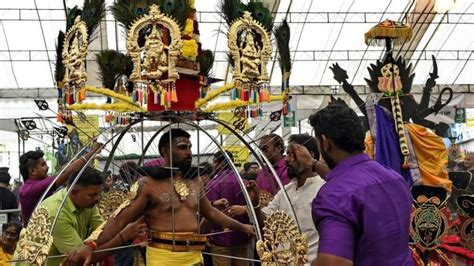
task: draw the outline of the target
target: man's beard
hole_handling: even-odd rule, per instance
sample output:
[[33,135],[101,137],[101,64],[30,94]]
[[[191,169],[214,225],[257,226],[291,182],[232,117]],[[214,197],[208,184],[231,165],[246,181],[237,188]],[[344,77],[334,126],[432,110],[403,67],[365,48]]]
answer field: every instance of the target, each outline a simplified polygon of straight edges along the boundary
[[302,166],[296,169],[293,167],[289,165],[287,165],[287,174],[290,179],[293,179],[297,178],[301,176],[304,170],[304,167]]
[[328,165],[329,169],[334,169],[337,165],[337,164],[329,155],[326,151],[322,150],[320,150],[320,153],[322,157],[326,163]]
[[180,162],[177,162],[173,163],[173,167],[177,167],[183,174],[184,175],[188,173],[188,172],[191,168],[191,161],[189,161],[186,159]]
[[246,179],[249,180],[256,180],[256,179],[258,175],[258,173],[247,173],[246,175]]

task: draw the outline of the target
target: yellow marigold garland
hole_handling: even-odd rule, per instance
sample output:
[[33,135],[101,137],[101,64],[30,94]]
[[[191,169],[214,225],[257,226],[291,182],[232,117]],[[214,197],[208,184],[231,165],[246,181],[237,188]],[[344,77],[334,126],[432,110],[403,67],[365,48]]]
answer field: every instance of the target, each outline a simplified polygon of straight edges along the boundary
[[198,56],[198,45],[195,39],[192,39],[188,40],[183,40],[183,45],[181,49],[181,54],[185,59],[193,61],[196,61],[196,57]]
[[247,101],[238,100],[234,100],[232,101],[223,103],[219,103],[215,104],[203,109],[204,112],[212,112],[220,110],[224,110],[242,106],[245,106],[251,104],[251,103]]
[[[234,100],[229,102],[221,103],[214,104],[208,107],[203,109],[204,112],[211,112],[230,109],[242,106],[251,105],[255,105],[259,104],[251,101],[243,101],[239,99],[238,100]],[[273,101],[282,101],[285,97],[283,93],[282,95],[278,95],[270,96],[270,102]]]
[[117,93],[112,90],[105,88],[98,88],[91,86],[85,86],[85,90],[91,92],[99,94],[106,96],[112,97],[113,98],[136,106],[139,107],[139,106],[133,103],[132,98],[132,97]]
[[73,110],[82,110],[86,109],[93,110],[107,110],[119,112],[146,112],[146,109],[132,104],[126,103],[101,104],[100,105],[95,103],[84,103],[82,104],[74,104],[67,107],[68,109]]
[[203,106],[210,101],[215,98],[219,95],[228,91],[234,88],[234,83],[232,82],[227,84],[217,89],[209,91],[206,96],[205,98],[202,98],[197,101],[196,100],[195,107],[198,108],[199,108]]

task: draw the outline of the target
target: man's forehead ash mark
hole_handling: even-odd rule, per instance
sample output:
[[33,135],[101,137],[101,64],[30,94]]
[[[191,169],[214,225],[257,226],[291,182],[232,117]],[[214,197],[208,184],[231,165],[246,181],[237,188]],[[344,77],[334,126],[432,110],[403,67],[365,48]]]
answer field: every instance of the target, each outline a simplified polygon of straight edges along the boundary
[[190,140],[188,138],[184,137],[178,137],[173,141],[177,144],[181,144],[185,143],[186,144],[190,143]]

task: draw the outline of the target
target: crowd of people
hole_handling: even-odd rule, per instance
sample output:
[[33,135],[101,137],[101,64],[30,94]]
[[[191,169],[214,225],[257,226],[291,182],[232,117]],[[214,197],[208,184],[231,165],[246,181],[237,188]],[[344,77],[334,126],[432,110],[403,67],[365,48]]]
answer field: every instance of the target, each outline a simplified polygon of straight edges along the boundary
[[[260,227],[273,211],[283,211],[292,216],[308,240],[308,265],[413,265],[408,243],[408,231],[412,200],[409,185],[398,173],[372,160],[364,152],[365,129],[354,111],[347,106],[332,104],[311,116],[309,120],[315,135],[298,134],[290,135],[286,143],[278,134],[268,134],[259,139],[259,147],[274,170],[255,161],[244,164],[239,175],[235,170],[232,153],[221,150],[212,155],[212,161],[193,166],[192,145],[189,132],[176,127],[162,134],[158,144],[160,159],[141,167],[133,162],[123,163],[117,176],[102,173],[86,164],[103,146],[95,142],[90,151],[71,163],[56,176],[48,176],[48,168],[42,151],[30,151],[20,157],[20,170],[24,183],[19,190],[18,199],[9,189],[10,177],[6,168],[0,168],[0,209],[21,209],[21,215],[8,214],[8,223],[3,225],[0,254],[0,265],[8,265],[12,259],[18,259],[18,253],[15,249],[22,227],[26,226],[37,205],[48,210],[51,219],[58,218],[52,233],[53,243],[48,256],[65,255],[47,260],[49,265],[84,265],[100,262],[104,265],[134,265],[136,257],[150,265],[248,265],[255,262],[255,240],[256,228],[249,211],[253,209]],[[105,222],[97,206],[101,197],[107,192],[118,188],[133,194],[133,197]],[[94,251],[138,243],[147,247],[128,248],[104,252]],[[463,164],[467,170],[474,170],[474,155],[468,153]],[[272,195],[266,207],[260,202],[262,193]],[[135,256],[136,249],[142,250],[142,257]],[[27,265],[27,262],[17,261],[14,265]],[[248,193],[249,199],[244,197],[243,189]],[[92,233],[99,228],[99,234]]]

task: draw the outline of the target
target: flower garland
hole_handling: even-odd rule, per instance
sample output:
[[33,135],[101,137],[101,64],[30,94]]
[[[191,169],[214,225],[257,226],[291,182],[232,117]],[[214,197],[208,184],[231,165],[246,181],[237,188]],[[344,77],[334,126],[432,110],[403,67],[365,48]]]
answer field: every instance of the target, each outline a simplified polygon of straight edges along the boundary
[[142,107],[127,103],[123,103],[103,104],[99,105],[95,103],[86,103],[82,104],[79,104],[71,105],[67,107],[70,110],[82,110],[86,109],[95,110],[110,110],[118,112],[146,112],[146,109]]
[[207,103],[215,98],[219,95],[228,91],[234,88],[234,83],[232,82],[227,84],[217,89],[211,91],[207,93],[206,97],[198,100],[197,102],[196,100],[195,107],[198,108],[199,108],[203,106]]
[[[215,104],[203,109],[204,112],[211,112],[215,111],[222,110],[230,109],[242,106],[252,105],[256,105],[260,104],[255,102],[249,101],[243,101],[239,99],[228,102]],[[281,95],[270,96],[270,102],[273,101],[281,101],[284,99],[285,95],[283,94]]]
[[284,100],[286,96],[284,92],[283,94],[279,95],[270,95],[270,101],[282,101]]
[[223,103],[219,103],[215,104],[203,109],[204,112],[212,112],[220,110],[224,110],[242,106],[250,105],[248,104],[251,102],[239,100],[234,100],[232,101]]
[[109,89],[105,88],[98,88],[91,86],[84,86],[85,90],[91,92],[111,97],[118,100],[128,103],[132,105],[137,105],[135,106],[139,107],[137,104],[133,103],[132,98],[132,97],[117,93]]
[[198,45],[196,40],[194,39],[190,39],[188,40],[183,40],[183,44],[181,50],[180,49],[181,54],[183,57],[184,58],[191,61],[196,61],[196,59],[198,55]]

